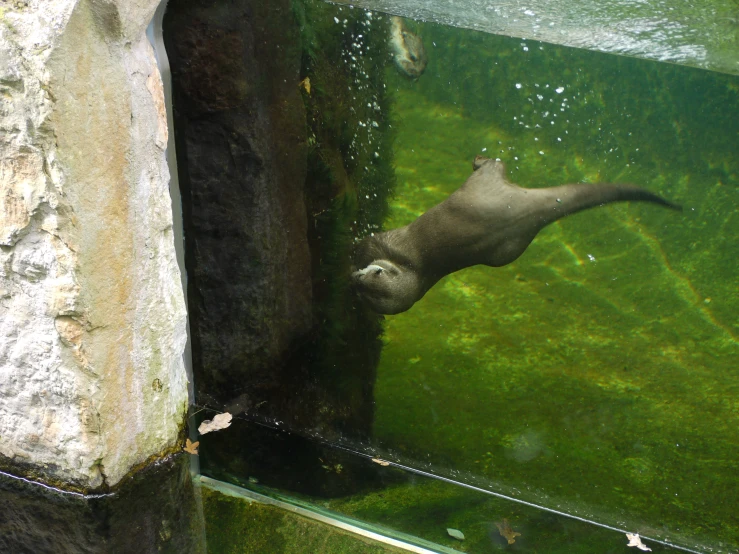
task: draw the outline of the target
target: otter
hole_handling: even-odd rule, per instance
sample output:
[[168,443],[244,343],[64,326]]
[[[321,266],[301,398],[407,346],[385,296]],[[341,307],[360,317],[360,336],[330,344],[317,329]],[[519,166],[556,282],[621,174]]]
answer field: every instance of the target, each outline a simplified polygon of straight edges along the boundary
[[394,62],[399,71],[412,79],[417,79],[422,74],[426,67],[428,59],[421,38],[409,31],[405,26],[403,19],[396,16],[391,17],[390,47],[393,57]]
[[435,284],[446,275],[471,266],[480,264],[495,267],[505,266],[520,257],[540,230],[550,223],[582,210],[618,201],[641,201],[654,203],[678,211],[682,207],[633,184],[567,184],[551,188],[527,189],[507,181],[504,163],[480,156],[474,161],[472,174],[462,186],[441,203],[430,209],[408,225],[365,238],[359,243],[355,253],[355,267],[360,268],[350,275],[359,295],[376,313],[392,315],[407,311]]

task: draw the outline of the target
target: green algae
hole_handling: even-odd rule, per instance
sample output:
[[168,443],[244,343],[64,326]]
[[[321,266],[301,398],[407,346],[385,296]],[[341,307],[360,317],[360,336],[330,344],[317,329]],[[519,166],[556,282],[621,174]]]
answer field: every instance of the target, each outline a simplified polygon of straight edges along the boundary
[[[618,205],[572,216],[543,230],[523,257],[505,268],[471,268],[445,278],[408,312],[386,319],[383,354],[376,383],[376,441],[408,462],[419,459],[442,473],[465,471],[491,481],[497,489],[524,488],[528,499],[545,498],[600,521],[622,520],[697,544],[739,543],[739,524],[733,506],[739,435],[735,362],[739,357],[736,247],[737,221],[733,200],[739,180],[737,120],[726,116],[739,108],[738,79],[682,68],[528,43],[535,55],[521,50],[520,41],[426,26],[422,35],[436,44],[425,76],[415,84],[396,81],[396,116],[400,123],[396,145],[398,188],[384,228],[405,225],[458,187],[470,173],[473,155],[484,153],[507,162],[510,180],[528,188],[580,181],[635,182],[686,205],[682,216],[645,205]],[[551,99],[567,99],[562,118],[544,117]]]
[[267,554],[271,553],[340,554],[344,553],[377,554],[401,551],[396,549],[295,514],[276,507],[226,495],[206,487],[202,487],[203,508],[206,515],[206,533],[209,554]]
[[[487,553],[508,550],[526,552],[556,554],[583,554],[595,552],[622,552],[627,542],[624,534],[611,530],[493,497],[438,481],[420,481],[415,483],[393,486],[379,492],[332,501],[329,505],[332,509],[359,519],[370,520],[385,526],[405,531],[444,547],[463,552]],[[510,545],[502,536],[498,526],[505,520],[520,535],[514,538],[515,542]],[[644,539],[654,552],[673,551],[669,547]],[[465,538],[461,542],[449,536],[447,528],[462,530]]]
[[[734,201],[739,180],[739,119],[739,80],[702,71],[539,44],[520,40],[417,24],[431,58],[425,74],[417,82],[401,78],[389,63],[381,80],[382,54],[367,61],[372,84],[356,98],[339,89],[359,75],[334,62],[353,46],[341,29],[358,36],[365,12],[306,2],[303,9],[304,75],[310,76],[313,92],[304,94],[309,128],[309,211],[314,222],[318,308],[322,337],[305,352],[316,361],[311,370],[333,379],[340,394],[359,389],[340,385],[371,376],[352,361],[372,357],[360,342],[346,340],[366,319],[351,302],[347,281],[352,241],[375,229],[403,226],[448,196],[469,176],[474,155],[500,157],[507,165],[511,181],[530,188],[571,182],[633,182],[685,205],[683,215],[642,204],[614,205],[575,215],[545,228],[520,260],[503,268],[475,267],[446,277],[407,313],[385,318],[382,355],[374,384],[373,446],[406,464],[585,518],[705,550],[725,551],[739,542],[739,523],[735,511],[739,404],[735,362],[739,357],[737,218]],[[596,527],[558,519],[448,485],[420,481],[326,502],[332,509],[471,553],[498,550],[495,523],[505,518],[524,535],[516,548],[533,552],[620,552],[625,545]],[[371,95],[382,91],[382,155],[356,130],[374,111]],[[461,544],[447,536],[447,526],[463,530],[467,539]],[[350,398],[344,405],[353,413],[359,403]],[[334,433],[321,429],[322,439],[334,440]],[[372,343],[378,330],[366,328]]]

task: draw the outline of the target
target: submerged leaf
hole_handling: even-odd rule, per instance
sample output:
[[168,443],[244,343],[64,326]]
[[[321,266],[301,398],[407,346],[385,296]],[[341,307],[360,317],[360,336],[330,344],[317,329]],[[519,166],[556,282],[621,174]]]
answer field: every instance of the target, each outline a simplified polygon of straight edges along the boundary
[[186,440],[186,444],[183,448],[184,451],[192,455],[198,455],[198,451],[199,441],[194,442],[194,444],[188,437]]
[[463,533],[459,530],[451,528],[447,528],[447,531],[450,536],[461,541],[465,539],[465,537]]
[[508,520],[504,518],[502,522],[496,524],[500,534],[502,536],[506,539],[509,545],[514,544],[516,537],[521,536],[521,534],[513,530],[510,526]]
[[299,86],[303,88],[306,91],[309,96],[311,92],[311,85],[309,77],[307,77],[300,81]]
[[626,533],[626,536],[629,540],[628,547],[636,547],[640,550],[645,551],[652,551],[652,549],[643,544],[639,535],[639,534]]
[[211,420],[204,420],[198,428],[198,432],[202,435],[213,431],[217,431],[231,426],[232,414],[225,412],[224,413],[218,414]]

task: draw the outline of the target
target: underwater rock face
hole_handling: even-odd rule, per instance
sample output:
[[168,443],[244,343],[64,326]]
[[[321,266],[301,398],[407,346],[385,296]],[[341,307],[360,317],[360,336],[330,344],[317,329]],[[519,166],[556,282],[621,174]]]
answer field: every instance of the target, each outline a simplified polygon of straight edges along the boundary
[[187,380],[182,358],[186,337],[186,313],[174,248],[168,169],[166,163],[167,128],[161,78],[145,30],[159,2],[154,0],[136,2],[59,0],[54,2],[15,3],[0,10],[0,90],[7,101],[0,111],[0,381],[0,465],[12,472],[27,471],[48,480],[82,488],[115,484],[135,465],[174,446],[187,404]]
[[288,2],[258,2],[242,0],[225,7],[208,2],[191,2],[168,6],[163,31],[171,64],[180,178],[183,197],[194,370],[199,403],[216,401],[222,405],[255,385],[273,390],[286,386],[279,368],[296,343],[313,327],[311,267],[304,186],[307,169],[307,144],[305,110],[299,85],[301,52],[297,24]]

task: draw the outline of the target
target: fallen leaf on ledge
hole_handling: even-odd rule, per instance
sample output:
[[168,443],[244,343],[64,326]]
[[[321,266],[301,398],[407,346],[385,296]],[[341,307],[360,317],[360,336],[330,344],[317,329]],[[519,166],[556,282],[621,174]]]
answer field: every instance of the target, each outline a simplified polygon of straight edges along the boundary
[[202,435],[214,431],[225,429],[231,425],[232,414],[225,412],[224,413],[218,414],[211,420],[204,420],[198,428],[198,432]]
[[299,86],[303,88],[307,93],[309,96],[311,92],[311,86],[309,77],[307,77],[300,81]]
[[645,551],[652,551],[652,549],[643,544],[640,537],[638,533],[636,534],[626,533],[626,536],[629,540],[628,547],[636,547],[640,550]]
[[372,462],[373,462],[380,465],[384,467],[386,467],[390,465],[390,462],[377,458],[372,458]]
[[198,451],[199,441],[194,442],[194,444],[188,437],[186,440],[186,444],[183,448],[184,451],[192,455],[198,455]]

